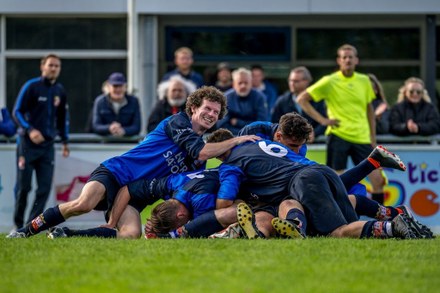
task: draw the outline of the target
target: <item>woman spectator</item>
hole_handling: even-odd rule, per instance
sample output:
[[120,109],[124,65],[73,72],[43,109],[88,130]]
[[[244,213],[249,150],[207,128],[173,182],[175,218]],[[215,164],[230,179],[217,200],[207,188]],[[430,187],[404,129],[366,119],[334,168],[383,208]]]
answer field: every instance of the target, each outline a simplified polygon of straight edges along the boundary
[[389,134],[389,118],[390,112],[389,105],[386,98],[382,85],[374,74],[368,74],[374,90],[376,97],[372,103],[375,112],[376,124],[376,134]]
[[390,133],[400,136],[413,135],[431,135],[440,133],[440,115],[432,103],[431,105],[431,100],[427,92],[424,87],[424,83],[420,78],[411,77],[405,81],[404,85],[400,88],[397,103],[392,107],[390,115]]

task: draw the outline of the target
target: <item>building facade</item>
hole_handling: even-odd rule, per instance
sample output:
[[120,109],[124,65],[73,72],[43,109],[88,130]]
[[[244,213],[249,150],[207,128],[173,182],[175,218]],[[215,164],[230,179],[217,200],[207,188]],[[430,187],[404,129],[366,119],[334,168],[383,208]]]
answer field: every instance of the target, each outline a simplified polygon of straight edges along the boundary
[[71,113],[71,132],[82,133],[86,128],[94,98],[100,94],[102,82],[114,71],[125,72],[129,81],[129,90],[140,98],[142,107],[144,128],[149,112],[156,99],[156,86],[165,72],[173,67],[173,51],[180,46],[187,46],[193,49],[195,62],[194,68],[204,75],[205,82],[209,84],[219,62],[227,61],[234,67],[258,64],[263,66],[269,79],[277,85],[280,94],[287,89],[287,77],[291,68],[301,65],[308,66],[315,80],[335,70],[336,49],[346,42],[358,47],[360,60],[359,71],[373,73],[381,80],[391,104],[396,99],[398,87],[410,76],[422,77],[433,100],[438,105],[437,93],[440,89],[440,2],[436,0],[411,1],[407,0],[372,1],[280,0],[265,1],[245,0],[239,2],[230,0],[217,1],[195,0],[93,0],[60,1],[54,0],[0,0],[0,107],[6,106],[11,109],[22,84],[28,79],[39,75],[39,59],[49,53],[57,53],[62,59],[62,71],[60,80],[67,88]]

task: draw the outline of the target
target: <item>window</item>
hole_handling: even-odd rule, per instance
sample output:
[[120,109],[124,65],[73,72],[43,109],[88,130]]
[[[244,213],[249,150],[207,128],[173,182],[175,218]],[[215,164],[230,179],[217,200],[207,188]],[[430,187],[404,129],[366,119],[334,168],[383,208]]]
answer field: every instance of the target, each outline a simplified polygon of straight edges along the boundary
[[178,27],[168,26],[166,29],[166,60],[171,63],[174,58],[174,51],[178,48],[184,46],[190,47],[194,51],[194,56],[197,61],[232,61],[236,60],[243,61],[290,61],[290,48],[291,44],[290,37],[291,33],[289,27]]
[[86,18],[6,18],[6,49],[91,49],[126,49],[127,29],[126,18],[96,18],[92,19]]
[[418,28],[407,28],[401,29],[393,28],[373,29],[375,28],[363,29],[329,29],[321,28],[317,29],[306,28],[308,29],[297,29],[297,59],[334,59],[336,56],[336,50],[343,44],[348,43],[355,46],[359,51],[359,55],[363,60],[368,59],[405,60],[418,60],[420,57],[420,33]]

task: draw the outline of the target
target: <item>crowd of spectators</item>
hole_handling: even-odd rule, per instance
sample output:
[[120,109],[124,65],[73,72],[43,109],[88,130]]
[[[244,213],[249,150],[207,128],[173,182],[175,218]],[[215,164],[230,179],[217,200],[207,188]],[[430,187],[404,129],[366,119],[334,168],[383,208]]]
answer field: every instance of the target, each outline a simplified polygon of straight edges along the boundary
[[[279,92],[277,87],[267,79],[265,69],[261,64],[255,64],[250,66],[235,68],[229,62],[219,62],[210,80],[205,83],[203,75],[193,69],[194,60],[192,50],[187,47],[180,47],[174,53],[175,68],[165,73],[157,87],[156,102],[146,118],[142,116],[138,97],[128,94],[126,77],[120,72],[113,73],[104,81],[101,94],[96,97],[90,113],[90,119],[87,123],[86,132],[91,132],[102,136],[125,137],[140,135],[142,122],[146,122],[146,133],[150,132],[165,118],[185,109],[186,98],[194,91],[204,85],[213,85],[226,95],[228,102],[228,113],[212,130],[222,127],[231,130],[235,135],[244,126],[255,121],[268,121],[276,123],[284,113],[296,112],[303,116],[312,124],[314,131],[307,142],[312,143],[316,137],[324,135],[326,130],[334,126],[321,123],[312,118],[297,101],[299,95],[314,83],[308,67],[300,66],[291,69],[287,78],[288,91]],[[390,134],[398,136],[420,135],[424,136],[440,134],[440,122],[439,113],[432,103],[421,79],[414,77],[407,79],[399,90],[397,102],[393,105],[389,103],[380,81],[374,74],[368,74],[375,97],[371,104],[374,111],[376,135]],[[3,120],[0,119],[0,134],[10,137],[15,134],[16,127],[5,107],[2,111]],[[311,105],[322,117],[327,118],[328,111],[326,101],[309,100]]]

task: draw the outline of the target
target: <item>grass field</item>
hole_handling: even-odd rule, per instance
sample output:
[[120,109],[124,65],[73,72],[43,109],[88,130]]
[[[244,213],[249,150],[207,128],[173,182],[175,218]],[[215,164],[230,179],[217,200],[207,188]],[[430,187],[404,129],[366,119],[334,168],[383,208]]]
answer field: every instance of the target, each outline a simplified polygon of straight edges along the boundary
[[76,238],[50,240],[41,235],[28,239],[4,239],[5,234],[0,234],[0,292],[188,292],[440,292],[440,239],[428,240],[374,240],[311,238],[303,240],[187,239],[118,240],[114,239]]

